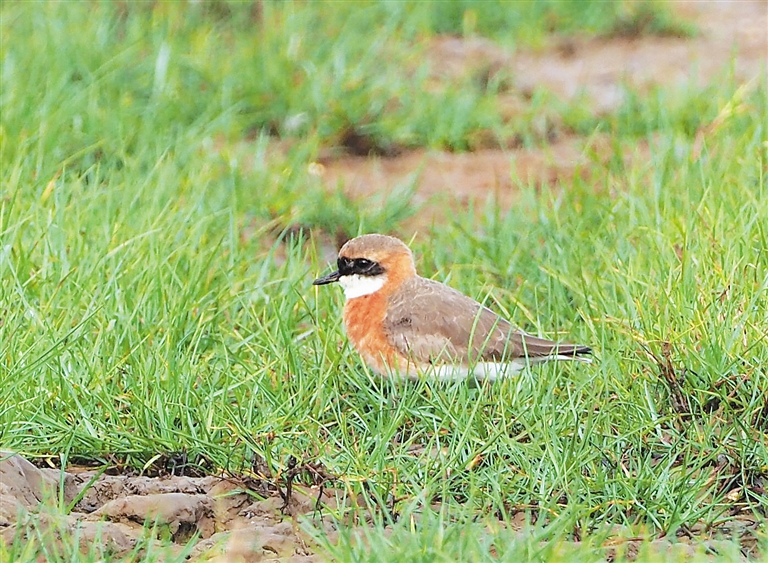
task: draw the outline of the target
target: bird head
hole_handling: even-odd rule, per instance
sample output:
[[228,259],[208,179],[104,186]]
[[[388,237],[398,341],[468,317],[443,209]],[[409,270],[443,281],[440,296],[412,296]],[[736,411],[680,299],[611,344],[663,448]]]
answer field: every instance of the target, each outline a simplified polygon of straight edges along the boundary
[[397,238],[378,234],[369,234],[352,239],[342,246],[339,252],[337,262],[337,270],[313,281],[313,285],[322,285],[337,282],[344,288],[346,299],[352,299],[372,294],[384,288],[394,289],[407,279],[416,275],[413,256],[409,248]]

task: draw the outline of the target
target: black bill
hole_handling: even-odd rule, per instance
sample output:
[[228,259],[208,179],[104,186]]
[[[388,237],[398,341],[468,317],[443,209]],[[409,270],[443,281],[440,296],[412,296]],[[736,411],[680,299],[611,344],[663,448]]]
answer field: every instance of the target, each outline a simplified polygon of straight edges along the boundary
[[340,271],[335,271],[327,275],[314,280],[312,283],[314,285],[323,285],[335,282],[337,282],[341,276]]

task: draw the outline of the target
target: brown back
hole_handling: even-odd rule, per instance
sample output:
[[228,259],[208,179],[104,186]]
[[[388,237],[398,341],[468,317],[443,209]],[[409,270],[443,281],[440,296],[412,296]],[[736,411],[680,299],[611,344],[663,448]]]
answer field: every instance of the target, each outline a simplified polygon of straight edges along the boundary
[[470,363],[480,361],[510,361],[516,358],[535,358],[558,354],[571,355],[588,352],[588,348],[558,343],[528,335],[474,300],[439,282],[416,276],[407,280],[390,296],[384,323],[385,332],[391,344],[403,355],[417,363],[424,364],[445,362],[456,363]]

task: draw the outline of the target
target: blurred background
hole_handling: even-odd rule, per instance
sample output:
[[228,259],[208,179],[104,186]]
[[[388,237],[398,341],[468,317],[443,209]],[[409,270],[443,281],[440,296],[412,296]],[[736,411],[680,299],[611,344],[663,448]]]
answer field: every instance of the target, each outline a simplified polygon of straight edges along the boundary
[[[246,238],[269,222],[277,230],[316,229],[338,242],[362,230],[398,231],[407,236],[445,218],[447,210],[489,197],[508,208],[522,185],[552,186],[595,171],[609,160],[643,154],[656,129],[672,127],[692,136],[715,117],[716,88],[724,83],[742,84],[757,74],[766,61],[766,3],[753,1],[693,2],[546,0],[520,2],[455,0],[442,1],[311,2],[194,0],[187,2],[5,2],[2,13],[3,166],[7,170],[23,161],[33,163],[38,197],[52,178],[83,173],[98,164],[99,170],[146,176],[159,161],[173,159],[181,172],[180,181],[198,185],[227,184],[238,193],[244,214],[238,227]],[[617,152],[616,139],[627,145]]]

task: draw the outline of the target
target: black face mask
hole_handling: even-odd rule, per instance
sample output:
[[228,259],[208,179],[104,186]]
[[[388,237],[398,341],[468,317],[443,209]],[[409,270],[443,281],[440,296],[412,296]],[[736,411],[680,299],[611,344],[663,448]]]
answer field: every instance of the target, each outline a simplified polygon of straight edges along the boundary
[[352,259],[345,257],[339,257],[337,261],[338,270],[313,281],[313,285],[322,285],[337,282],[340,277],[350,275],[371,276],[375,276],[385,273],[384,269],[379,263],[363,258]]

